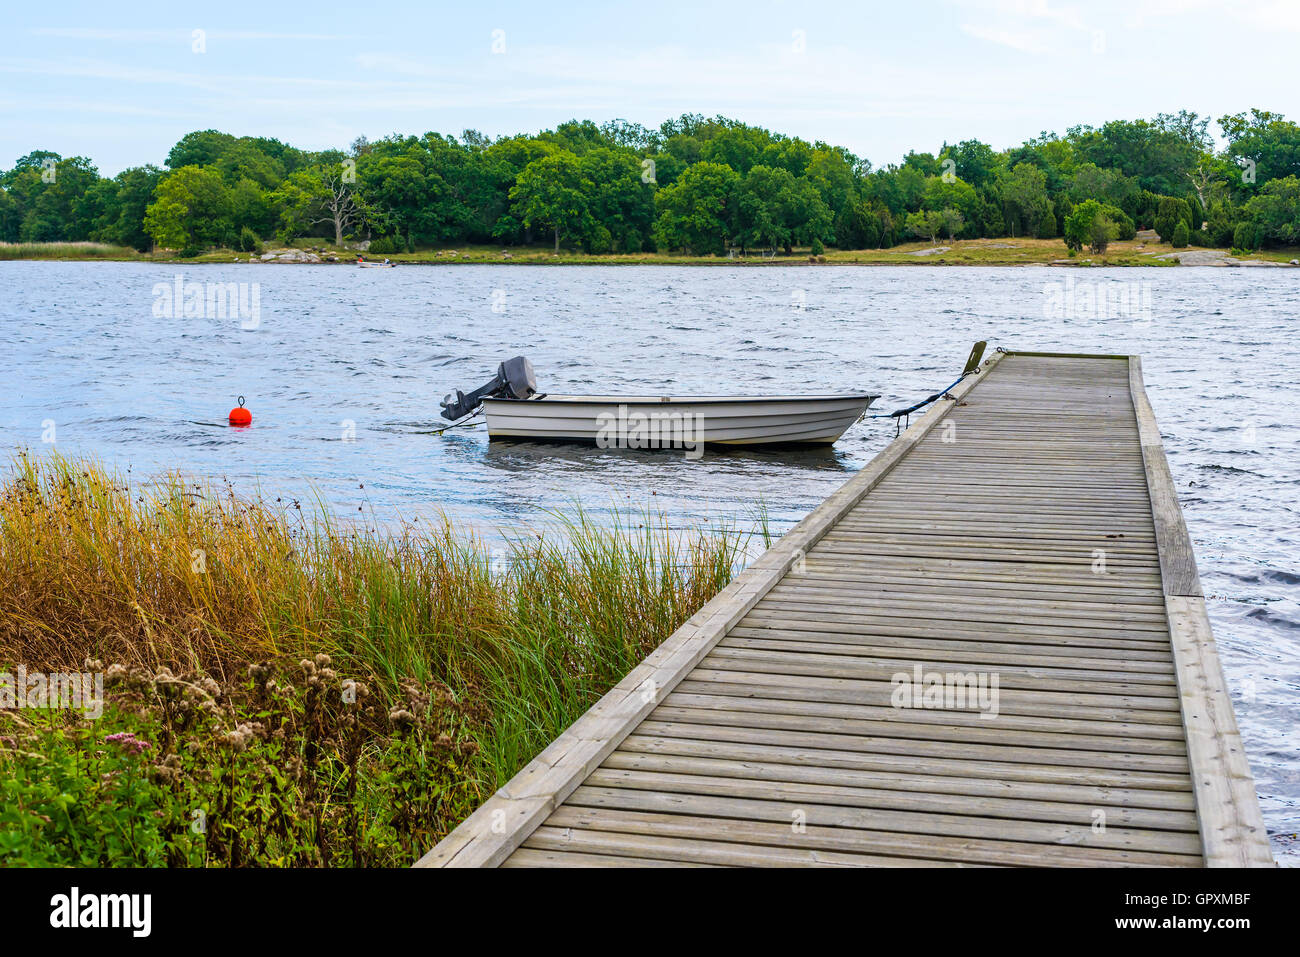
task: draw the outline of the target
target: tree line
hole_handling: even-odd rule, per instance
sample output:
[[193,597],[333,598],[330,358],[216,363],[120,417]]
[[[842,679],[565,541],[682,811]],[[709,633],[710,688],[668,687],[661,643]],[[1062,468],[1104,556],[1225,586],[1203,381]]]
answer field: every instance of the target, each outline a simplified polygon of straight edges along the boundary
[[1071,249],[1099,248],[1149,227],[1173,243],[1251,249],[1300,243],[1300,126],[1275,113],[1254,109],[1217,120],[1225,146],[1216,150],[1208,119],[1186,111],[1049,133],[1002,151],[976,139],[943,145],[935,152],[910,152],[898,163],[877,167],[845,148],[783,135],[731,119],[688,114],[651,129],[624,121],[574,120],[535,135],[488,137],[470,129],[457,137],[433,133],[355,140],[347,150],[303,151],[273,138],[238,136],[211,130],[188,133],[169,151],[163,167],[145,165],[103,178],[89,159],[36,150],[0,174],[0,242],[94,241],[195,255],[209,248],[258,249],[263,241],[320,238],[336,243],[369,238],[374,252],[396,252],[452,244],[550,245],[595,254],[676,251],[705,256],[800,247],[881,248],[912,240],[1012,237],[1062,238]]

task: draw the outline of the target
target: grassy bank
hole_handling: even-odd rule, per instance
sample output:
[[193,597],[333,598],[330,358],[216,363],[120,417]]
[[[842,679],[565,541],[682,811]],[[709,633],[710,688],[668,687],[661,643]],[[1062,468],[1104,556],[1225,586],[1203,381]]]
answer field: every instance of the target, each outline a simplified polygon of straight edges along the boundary
[[174,477],[135,487],[90,463],[19,455],[0,482],[0,671],[108,670],[108,709],[97,722],[52,709],[0,711],[0,853],[19,863],[407,864],[522,766],[730,579],[745,543],[724,530],[682,543],[643,519],[604,529],[579,512],[540,534],[520,531],[501,554],[446,524],[370,536],[342,527],[321,510],[250,500]]
[[[885,249],[845,250],[830,249],[818,257],[805,248],[767,258],[758,251],[745,256],[694,256],[675,253],[593,254],[564,250],[556,254],[550,246],[517,247],[467,246],[368,256],[404,264],[665,265],[764,267],[817,264],[839,265],[984,266],[1037,265],[1074,266],[1176,266],[1176,261],[1162,257],[1191,252],[1211,252],[1227,258],[1231,251],[1188,247],[1182,250],[1149,239],[1113,243],[1103,255],[1084,252],[1072,257],[1060,239],[1007,238],[950,241],[934,246],[928,243],[908,243]],[[259,255],[225,249],[214,249],[184,260],[168,250],[144,254],[132,249],[91,243],[44,243],[40,244],[0,244],[0,259],[92,259],[176,263],[245,263]],[[265,250],[293,249],[310,250],[326,260],[332,257],[345,266],[355,261],[356,251],[321,244],[321,240],[304,240],[285,247],[267,245]],[[1300,257],[1300,248],[1266,250],[1234,257],[1246,261],[1287,263]]]
[[128,260],[147,259],[148,255],[127,247],[91,242],[0,243],[0,261],[44,259],[67,260]]

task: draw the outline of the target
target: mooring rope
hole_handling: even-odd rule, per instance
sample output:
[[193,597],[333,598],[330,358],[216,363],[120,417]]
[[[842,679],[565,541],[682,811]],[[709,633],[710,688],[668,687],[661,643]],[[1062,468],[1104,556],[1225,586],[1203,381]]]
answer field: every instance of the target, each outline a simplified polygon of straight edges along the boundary
[[960,377],[945,388],[931,395],[925,399],[911,406],[885,414],[863,415],[864,418],[882,419],[891,418],[896,420],[896,434],[900,433],[906,422],[910,422],[910,414],[942,398],[950,397],[949,392],[964,380],[972,372],[964,372]]

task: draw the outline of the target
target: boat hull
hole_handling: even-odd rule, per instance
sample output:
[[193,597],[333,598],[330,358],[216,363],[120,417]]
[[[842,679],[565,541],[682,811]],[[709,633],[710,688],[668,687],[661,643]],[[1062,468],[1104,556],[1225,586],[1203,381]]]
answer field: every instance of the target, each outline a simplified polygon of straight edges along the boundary
[[728,446],[832,445],[878,396],[861,394],[837,396],[801,396],[753,398],[594,397],[556,396],[528,400],[484,399],[489,436],[493,440],[576,442],[611,448],[692,448],[705,445]]

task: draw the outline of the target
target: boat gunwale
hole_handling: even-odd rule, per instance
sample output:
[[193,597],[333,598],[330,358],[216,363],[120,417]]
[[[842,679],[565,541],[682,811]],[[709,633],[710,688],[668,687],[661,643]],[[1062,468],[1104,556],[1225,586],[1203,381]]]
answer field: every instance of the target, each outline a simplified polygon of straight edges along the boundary
[[485,397],[482,402],[517,404],[554,402],[564,404],[616,405],[628,404],[660,406],[679,404],[710,404],[827,401],[866,401],[868,406],[882,395],[869,393],[806,395],[742,396],[733,397],[719,396],[684,397],[618,396],[599,396],[561,395],[546,393],[539,397],[520,399],[505,397]]

